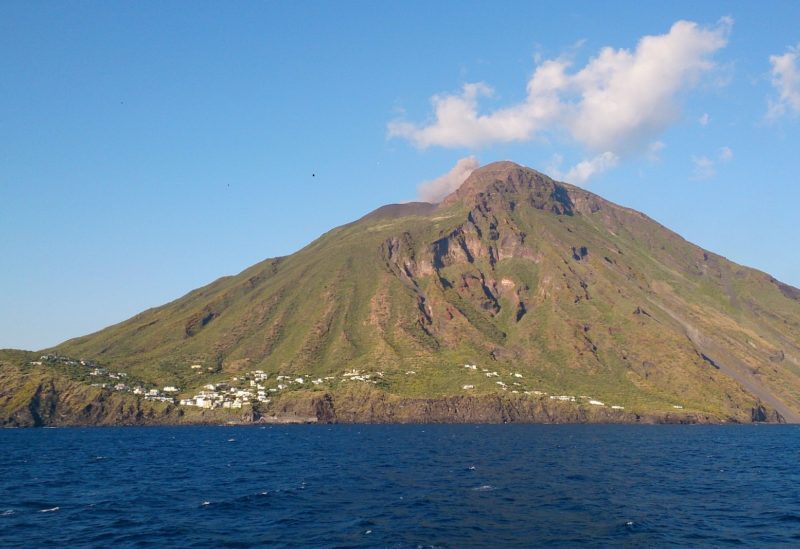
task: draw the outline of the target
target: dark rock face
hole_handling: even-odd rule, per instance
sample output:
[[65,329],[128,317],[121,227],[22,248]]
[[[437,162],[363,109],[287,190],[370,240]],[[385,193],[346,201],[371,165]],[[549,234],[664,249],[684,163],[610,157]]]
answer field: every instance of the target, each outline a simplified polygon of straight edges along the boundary
[[27,407],[32,422],[34,426],[43,426],[56,415],[58,400],[53,383],[39,385],[36,390]]
[[792,286],[781,282],[773,278],[769,280],[778,287],[782,294],[788,298],[793,300],[800,301],[800,289],[796,288]]
[[586,246],[582,246],[578,248],[572,246],[572,256],[574,260],[579,261],[585,258],[588,254],[588,250]]
[[770,356],[768,357],[771,362],[778,363],[783,362],[785,358],[785,353],[781,350],[779,350],[774,353],[770,354]]
[[[327,423],[620,423],[677,424],[718,423],[719,419],[709,415],[690,413],[639,414],[597,406],[579,406],[569,403],[518,397],[511,395],[457,396],[438,398],[404,398],[376,391],[364,393],[310,395],[285,402],[280,406],[278,418],[304,418],[308,421]],[[783,422],[781,416],[761,405],[758,410],[757,420],[755,407],[753,422]]]
[[785,419],[776,411],[767,409],[762,403],[752,408],[751,414],[752,422],[785,423]]

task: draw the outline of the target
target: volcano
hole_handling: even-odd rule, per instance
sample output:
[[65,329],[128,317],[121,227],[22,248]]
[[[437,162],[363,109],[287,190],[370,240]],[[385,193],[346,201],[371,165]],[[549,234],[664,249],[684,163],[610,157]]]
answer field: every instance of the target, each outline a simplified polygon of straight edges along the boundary
[[497,162],[475,170],[458,189],[439,204],[411,203],[384,206],[354,222],[332,230],[291,256],[269,259],[104,330],[63,343],[50,352],[95,361],[158,383],[170,383],[189,391],[204,384],[262,371],[272,379],[282,376],[320,380],[320,384],[274,395],[273,405],[303,398],[340,420],[354,394],[344,381],[356,377],[372,382],[358,395],[375,416],[350,416],[351,420],[395,421],[404,403],[423,402],[431,409],[444,402],[435,420],[462,419],[458,407],[490,398],[514,403],[510,408],[566,406],[587,411],[587,418],[706,418],[717,421],[800,421],[800,290],[692,244],[645,215],[512,162]]

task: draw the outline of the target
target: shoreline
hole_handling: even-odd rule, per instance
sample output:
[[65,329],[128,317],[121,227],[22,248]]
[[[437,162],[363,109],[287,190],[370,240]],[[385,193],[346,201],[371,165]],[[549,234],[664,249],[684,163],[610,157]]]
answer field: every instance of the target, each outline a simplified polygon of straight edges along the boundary
[[462,396],[435,398],[409,398],[376,391],[360,395],[321,393],[297,394],[280,400],[269,410],[249,409],[237,416],[222,410],[188,410],[180,405],[147,406],[141,401],[108,404],[102,400],[82,405],[77,409],[66,406],[56,395],[48,401],[48,410],[35,410],[42,402],[29,402],[14,414],[0,419],[0,426],[7,428],[184,426],[230,426],[336,424],[364,425],[505,424],[579,425],[583,424],[656,425],[704,424],[711,425],[787,424],[783,417],[773,411],[769,412],[762,405],[738,416],[721,417],[708,413],[687,411],[679,412],[636,412],[526,398],[512,398],[507,395]]

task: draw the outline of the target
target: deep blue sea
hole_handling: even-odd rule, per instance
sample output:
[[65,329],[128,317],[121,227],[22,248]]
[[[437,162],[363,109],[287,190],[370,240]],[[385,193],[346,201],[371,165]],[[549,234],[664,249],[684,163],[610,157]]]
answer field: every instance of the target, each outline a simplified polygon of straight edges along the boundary
[[216,546],[410,547],[607,546],[800,546],[800,426],[439,425],[390,426],[300,425],[296,426],[30,429],[0,430],[0,547]]

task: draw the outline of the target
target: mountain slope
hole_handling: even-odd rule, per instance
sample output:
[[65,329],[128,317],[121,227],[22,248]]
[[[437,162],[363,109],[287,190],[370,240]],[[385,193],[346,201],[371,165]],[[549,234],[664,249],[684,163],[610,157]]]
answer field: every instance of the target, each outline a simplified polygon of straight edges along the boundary
[[435,398],[502,393],[575,397],[577,404],[591,400],[641,414],[666,414],[684,410],[732,420],[800,419],[800,290],[699,248],[640,213],[609,202],[593,194],[509,162],[497,162],[475,171],[457,191],[437,206],[421,203],[386,206],[355,222],[333,230],[293,255],[264,261],[235,276],[222,278],[169,304],[142,313],[122,323],[57,346],[57,353],[95,360],[155,382],[176,384],[188,391],[201,385],[258,369],[273,374],[332,378],[314,389],[336,393],[343,371],[354,369],[374,374],[377,389],[396,396]]

